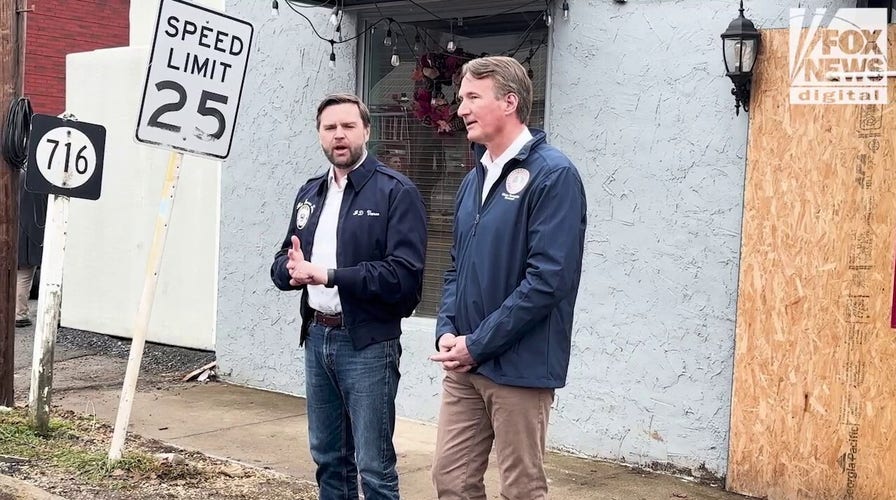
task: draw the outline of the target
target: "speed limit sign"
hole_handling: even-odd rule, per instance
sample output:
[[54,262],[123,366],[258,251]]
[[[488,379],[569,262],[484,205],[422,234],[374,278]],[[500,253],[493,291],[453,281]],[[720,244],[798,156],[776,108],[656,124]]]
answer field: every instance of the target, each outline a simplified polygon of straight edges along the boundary
[[32,118],[32,124],[29,140],[25,188],[34,193],[56,194],[77,198],[96,200],[100,195],[106,131],[103,126],[74,120],[70,120],[48,115],[35,114]]
[[218,159],[226,159],[229,154],[253,36],[253,27],[250,23],[222,13],[181,0],[161,0],[135,136],[139,142],[181,152]]

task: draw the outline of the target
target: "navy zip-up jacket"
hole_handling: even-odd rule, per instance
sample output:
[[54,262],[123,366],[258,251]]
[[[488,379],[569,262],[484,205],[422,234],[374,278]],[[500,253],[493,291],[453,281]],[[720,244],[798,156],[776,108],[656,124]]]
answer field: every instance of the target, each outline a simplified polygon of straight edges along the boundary
[[478,161],[485,151],[484,146],[474,145],[477,167],[465,177],[458,191],[451,266],[447,272],[437,325],[436,346],[441,335],[447,333],[467,336],[467,347],[477,366],[474,371],[502,385],[544,388],[557,388],[565,386],[570,356],[573,314],[581,274],[586,222],[586,197],[580,175],[570,160],[560,151],[546,143],[544,131],[532,129],[533,139],[504,166],[500,176],[482,203],[485,168]]
[[[355,349],[399,337],[401,333],[401,318],[410,316],[421,299],[427,233],[425,209],[418,189],[407,177],[386,167],[369,153],[363,163],[349,173],[340,210],[337,232],[337,266],[333,280],[338,289],[343,315],[343,322],[351,337]],[[311,179],[299,189],[293,206],[291,221],[280,251],[275,255],[271,270],[272,281],[279,290],[302,290],[300,311],[302,318],[300,344],[304,343],[312,317],[305,286],[290,286],[290,276],[286,266],[292,235],[298,236],[306,260],[312,256],[314,236],[328,189],[328,172]]]

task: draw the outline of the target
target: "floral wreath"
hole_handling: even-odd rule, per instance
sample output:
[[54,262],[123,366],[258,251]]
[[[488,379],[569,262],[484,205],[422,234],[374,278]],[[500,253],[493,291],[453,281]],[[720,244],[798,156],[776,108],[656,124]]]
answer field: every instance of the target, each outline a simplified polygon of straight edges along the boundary
[[465,129],[464,121],[457,115],[459,103],[456,97],[450,104],[442,91],[442,87],[454,85],[459,87],[461,70],[465,63],[479,56],[468,53],[459,48],[451,53],[432,52],[421,55],[411,79],[415,80],[414,103],[413,107],[415,115],[425,126],[435,128],[438,134],[450,134]]

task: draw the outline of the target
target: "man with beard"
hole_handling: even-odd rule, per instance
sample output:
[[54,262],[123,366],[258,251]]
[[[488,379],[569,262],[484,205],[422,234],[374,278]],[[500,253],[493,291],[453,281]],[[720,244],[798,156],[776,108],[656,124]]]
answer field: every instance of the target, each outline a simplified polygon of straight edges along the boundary
[[370,131],[370,114],[365,104],[352,94],[327,95],[317,109],[317,126],[322,150],[332,166],[325,173],[311,179],[298,190],[286,236],[270,270],[273,282],[280,290],[301,290],[301,344],[305,346],[305,369],[308,427],[311,453],[317,466],[316,477],[322,499],[358,499],[358,473],[365,500],[399,499],[395,452],[392,441],[395,423],[395,400],[399,378],[401,319],[411,315],[421,298],[426,241],[426,214],[419,191],[408,178],[388,168],[366,152]]

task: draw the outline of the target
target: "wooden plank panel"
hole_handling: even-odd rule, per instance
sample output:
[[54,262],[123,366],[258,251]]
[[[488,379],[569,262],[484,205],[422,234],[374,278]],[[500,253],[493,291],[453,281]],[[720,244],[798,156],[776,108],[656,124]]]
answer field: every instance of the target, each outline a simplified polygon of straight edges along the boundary
[[[770,499],[829,498],[896,498],[896,420],[896,331],[892,327],[896,217],[894,146],[896,106],[823,105],[797,106],[789,105],[788,30],[771,30],[763,33],[763,51],[757,69],[751,112],[736,333],[728,480],[729,490]],[[894,61],[895,25],[889,26],[890,61]],[[889,100],[896,98],[896,83],[889,79]]]

